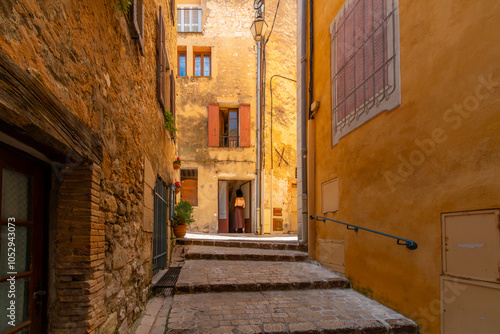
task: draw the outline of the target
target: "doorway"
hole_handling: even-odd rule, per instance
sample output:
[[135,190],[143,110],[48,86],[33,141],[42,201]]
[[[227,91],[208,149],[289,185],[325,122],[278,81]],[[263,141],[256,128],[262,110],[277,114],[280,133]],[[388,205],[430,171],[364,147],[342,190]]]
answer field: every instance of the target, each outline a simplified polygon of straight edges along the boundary
[[45,203],[45,185],[48,178],[44,165],[22,155],[0,147],[0,221],[1,225],[0,296],[0,333],[43,333],[43,319],[46,297],[45,268],[46,250],[44,246],[44,236],[46,229],[46,221],[44,211]]
[[226,180],[222,181],[219,181],[219,193],[218,197],[219,217],[219,226],[218,233],[235,233],[234,218],[236,194],[237,190],[241,190],[243,193],[243,197],[245,200],[244,219],[245,225],[245,233],[254,233],[251,229],[251,220],[252,204],[251,181],[233,180]]

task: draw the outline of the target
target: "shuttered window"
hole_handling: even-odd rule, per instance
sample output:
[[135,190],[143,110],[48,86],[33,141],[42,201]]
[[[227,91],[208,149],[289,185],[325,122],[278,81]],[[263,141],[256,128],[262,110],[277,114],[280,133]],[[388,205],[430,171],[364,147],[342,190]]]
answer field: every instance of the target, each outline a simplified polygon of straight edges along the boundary
[[194,206],[198,206],[198,169],[181,169],[181,199],[190,202]]
[[165,27],[163,14],[161,5],[159,8],[158,25],[157,33],[158,37],[157,42],[157,96],[162,109],[169,108],[169,103],[167,93],[167,86],[170,86],[170,82],[167,82],[167,73],[170,69],[169,61],[168,56],[165,39]]
[[250,147],[251,145],[251,132],[250,109],[250,105],[248,104],[241,104],[240,107],[239,111],[240,119],[240,146],[243,147]]
[[225,108],[221,107],[217,104],[209,104],[208,111],[208,147],[251,147],[251,137],[250,104],[241,104],[239,108]]
[[143,57],[144,55],[144,9],[143,0],[133,0],[132,6],[130,12],[129,10],[130,15],[131,25],[132,35],[131,33],[132,38],[137,40],[140,52]]
[[339,139],[382,111],[391,110],[400,105],[399,65],[399,28],[397,0],[347,0],[343,7],[330,26],[331,40],[331,58],[332,110],[333,144],[337,143]]
[[174,124],[175,126],[176,112],[176,89],[175,76],[173,71],[170,71],[170,110],[174,118]]
[[217,104],[209,104],[208,109],[208,146],[211,147],[218,147],[219,145],[219,105]]
[[202,10],[200,6],[177,6],[177,26],[178,32],[201,32]]

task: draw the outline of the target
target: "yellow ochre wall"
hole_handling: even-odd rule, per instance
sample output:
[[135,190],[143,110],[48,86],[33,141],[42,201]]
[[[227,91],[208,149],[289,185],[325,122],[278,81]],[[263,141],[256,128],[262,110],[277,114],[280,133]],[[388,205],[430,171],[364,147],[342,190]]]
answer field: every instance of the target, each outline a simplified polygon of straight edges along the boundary
[[[321,106],[315,117],[315,212],[309,212],[417,241],[419,247],[413,251],[397,245],[395,240],[362,231],[355,233],[333,223],[316,222],[317,239],[345,240],[345,260],[346,276],[351,279],[353,287],[417,321],[423,333],[439,333],[440,323],[439,301],[440,297],[439,278],[442,272],[440,213],[500,207],[500,37],[498,33],[500,4],[497,0],[470,1],[458,0],[427,1],[399,1],[401,72],[401,106],[389,112],[383,112],[341,139],[338,144],[332,147],[330,72],[330,41],[329,26],[345,1],[317,0],[314,4],[314,35],[313,100],[320,100]],[[339,177],[340,207],[337,213],[321,214],[321,183]],[[410,165],[410,156],[417,165]]]

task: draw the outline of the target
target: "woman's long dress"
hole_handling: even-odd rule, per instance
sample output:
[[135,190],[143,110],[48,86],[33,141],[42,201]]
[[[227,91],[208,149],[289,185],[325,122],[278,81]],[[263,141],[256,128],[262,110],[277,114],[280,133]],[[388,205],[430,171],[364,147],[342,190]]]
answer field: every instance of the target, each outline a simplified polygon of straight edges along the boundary
[[244,208],[241,206],[237,206],[235,207],[234,216],[234,228],[237,230],[241,228],[242,230],[245,226],[244,217]]

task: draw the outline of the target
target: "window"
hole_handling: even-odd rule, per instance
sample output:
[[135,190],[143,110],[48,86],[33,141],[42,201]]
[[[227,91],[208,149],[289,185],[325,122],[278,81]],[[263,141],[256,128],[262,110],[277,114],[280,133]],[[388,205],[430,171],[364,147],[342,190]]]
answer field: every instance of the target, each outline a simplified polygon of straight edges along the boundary
[[177,6],[177,28],[178,32],[201,32],[201,13],[202,11],[200,6]]
[[198,206],[198,169],[181,169],[181,199],[190,202],[194,206]]
[[194,76],[210,76],[211,74],[211,52],[209,51],[194,51]]
[[233,108],[229,109],[219,109],[219,120],[220,124],[219,133],[219,147],[238,147],[239,140],[238,117],[238,109]]
[[165,28],[162,8],[160,5],[159,10],[157,33],[157,97],[160,104],[161,108],[168,109],[169,105],[171,102],[171,96],[166,93],[169,92],[168,86],[172,80],[167,80],[167,71],[170,70],[170,66],[168,56],[165,39]]
[[[154,191],[154,220],[153,243],[153,276],[160,270],[166,267],[167,263],[167,237],[168,225],[167,214],[169,210],[169,192],[167,187],[161,178],[157,178]],[[172,195],[170,193],[170,199],[172,199]]]
[[239,108],[224,107],[217,104],[210,104],[208,110],[209,115],[208,120],[209,135],[208,140],[208,146],[213,147],[250,147],[250,105],[246,104],[240,104]]
[[342,137],[384,110],[391,110],[400,105],[399,63],[399,24],[397,0],[347,0],[337,16],[330,26],[331,40],[331,75],[333,146]]
[[183,76],[181,77],[187,76],[187,65],[186,50],[178,49],[178,76]]

